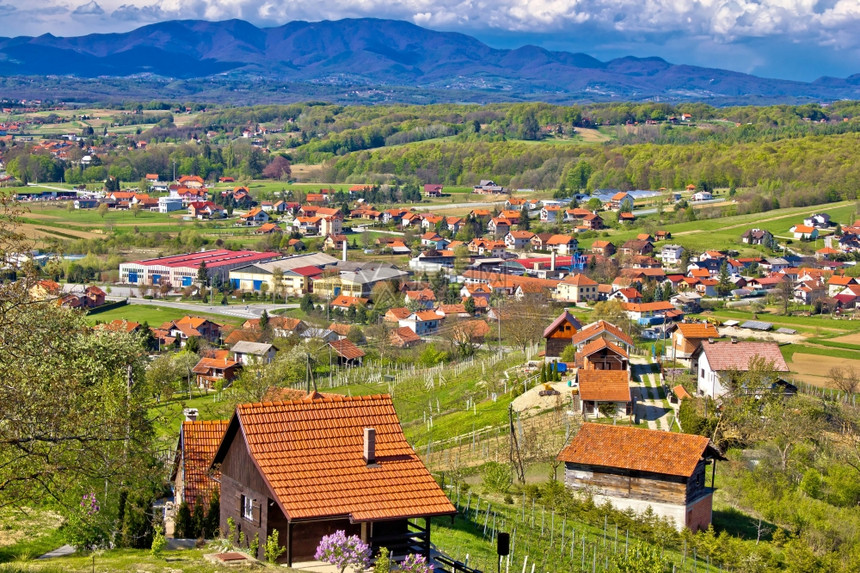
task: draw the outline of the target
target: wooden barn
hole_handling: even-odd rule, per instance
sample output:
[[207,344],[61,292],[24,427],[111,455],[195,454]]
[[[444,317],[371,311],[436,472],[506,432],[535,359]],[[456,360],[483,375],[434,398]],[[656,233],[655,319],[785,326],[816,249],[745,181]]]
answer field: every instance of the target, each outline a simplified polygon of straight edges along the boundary
[[574,335],[582,328],[580,323],[567,309],[544,330],[543,336],[546,340],[545,351],[545,358],[559,358],[565,347],[571,345]]
[[212,460],[227,427],[227,421],[200,421],[196,419],[197,409],[187,409],[186,418],[181,427],[171,478],[174,485],[174,497],[176,506],[186,501],[192,507],[196,504],[201,504],[204,508],[208,506],[211,496],[220,489],[216,475],[210,475],[209,470]]
[[[650,506],[656,514],[672,520],[678,529],[688,528],[693,531],[704,530],[711,524],[715,461],[722,458],[707,437],[630,427],[585,423],[569,445],[559,454],[558,459],[565,463],[565,483],[572,490],[591,491],[597,504],[608,501],[619,510],[631,509],[641,513]],[[706,486],[707,465],[711,465],[711,487]]]
[[429,555],[431,517],[455,515],[456,510],[406,440],[390,397],[386,395],[350,397],[313,393],[300,400],[238,405],[215,456],[212,468],[221,471],[221,527],[226,530],[228,518],[232,518],[249,541],[257,534],[263,541],[277,529],[279,543],[285,550],[280,561],[291,566],[296,561],[311,561],[322,537],[340,530],[359,536],[375,550],[382,546],[388,547],[396,557],[408,552]]

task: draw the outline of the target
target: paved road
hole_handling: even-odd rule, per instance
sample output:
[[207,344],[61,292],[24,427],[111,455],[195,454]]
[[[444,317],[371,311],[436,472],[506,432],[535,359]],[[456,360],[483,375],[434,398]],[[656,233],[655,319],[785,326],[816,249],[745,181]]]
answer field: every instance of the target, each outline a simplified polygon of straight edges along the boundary
[[[127,298],[130,304],[157,306],[180,309],[193,313],[204,313],[247,318],[258,318],[264,309],[269,313],[275,310],[284,309],[292,309],[300,307],[297,303],[283,304],[259,303],[250,303],[246,306],[236,305],[202,304],[198,303],[169,301],[158,299],[144,299],[139,297],[138,289],[134,287],[112,285],[108,298],[112,300],[121,300]],[[82,293],[87,285],[79,284],[62,284],[64,292]],[[107,286],[101,286],[102,289],[107,289]]]
[[503,200],[489,202],[469,202],[445,204],[420,205],[413,208],[417,211],[437,211],[467,208],[483,208],[487,207],[492,208],[497,206],[502,207],[507,199],[507,195]]
[[[645,421],[649,429],[664,430],[669,431],[675,410],[671,407],[666,409],[663,399],[663,391],[660,386],[659,373],[656,366],[646,357],[631,357],[632,382],[634,385],[633,392],[638,392],[638,397],[636,401],[636,415],[639,421]],[[655,386],[651,387],[648,381]]]

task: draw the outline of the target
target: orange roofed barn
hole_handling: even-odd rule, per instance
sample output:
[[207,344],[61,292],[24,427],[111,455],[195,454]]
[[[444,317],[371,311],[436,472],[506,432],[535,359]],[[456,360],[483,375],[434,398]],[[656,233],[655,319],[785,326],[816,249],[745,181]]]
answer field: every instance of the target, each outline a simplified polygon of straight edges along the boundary
[[609,501],[616,509],[643,512],[650,506],[655,514],[673,521],[677,529],[688,528],[693,531],[707,529],[712,517],[713,481],[713,469],[710,488],[705,486],[707,466],[722,458],[707,437],[622,426],[584,423],[579,432],[558,456],[558,460],[565,462],[565,483],[570,489],[591,491],[597,504]]
[[546,349],[545,354],[546,358],[556,358],[560,356],[564,348],[572,344],[573,337],[582,327],[580,323],[569,311],[565,310],[544,331],[543,336],[546,340]]
[[[435,516],[450,516],[457,512],[406,440],[390,397],[386,395],[352,397],[319,395],[314,393],[301,400],[238,405],[215,457],[212,467],[221,471],[221,529],[226,530],[228,518],[232,518],[248,540],[258,534],[262,541],[277,529],[279,544],[286,550],[280,559],[289,565],[298,560],[311,560],[322,537],[339,529],[359,536],[375,550],[384,545],[401,556],[407,547],[419,545],[426,557],[430,550],[430,519]],[[412,521],[416,518],[423,518],[423,527]]]
[[211,496],[219,490],[217,474],[210,476],[209,469],[213,457],[227,428],[227,421],[196,421],[197,410],[189,408],[186,412],[186,419],[181,426],[179,440],[171,479],[175,485],[175,501],[177,505],[186,502],[192,507],[199,503],[204,509],[208,507]]

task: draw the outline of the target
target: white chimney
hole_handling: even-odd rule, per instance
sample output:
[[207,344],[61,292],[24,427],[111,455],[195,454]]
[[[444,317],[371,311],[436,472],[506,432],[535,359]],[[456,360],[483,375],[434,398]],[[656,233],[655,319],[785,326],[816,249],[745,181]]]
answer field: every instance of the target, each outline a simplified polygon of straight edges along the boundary
[[364,428],[364,458],[368,466],[376,464],[375,449],[376,435],[375,428]]
[[342,249],[342,261],[347,261],[347,243],[346,239],[344,239]]
[[197,420],[198,414],[198,409],[194,408],[186,408],[183,412],[186,421],[193,422]]

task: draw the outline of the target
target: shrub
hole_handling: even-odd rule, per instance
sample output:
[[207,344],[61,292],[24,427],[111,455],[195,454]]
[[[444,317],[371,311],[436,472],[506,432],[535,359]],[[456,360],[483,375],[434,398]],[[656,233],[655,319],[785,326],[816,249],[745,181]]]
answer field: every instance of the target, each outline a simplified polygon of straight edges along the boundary
[[285,549],[279,545],[278,540],[279,533],[277,529],[276,529],[268,536],[264,550],[265,558],[267,562],[274,564],[280,556],[284,553]]
[[345,531],[339,530],[334,533],[323,537],[315,553],[315,559],[335,565],[342,573],[351,566],[361,571],[369,567],[370,547],[354,535],[347,537]]
[[483,485],[488,491],[502,493],[506,493],[510,490],[513,480],[511,469],[508,465],[497,462],[488,462],[484,467],[482,479]]

